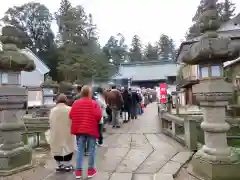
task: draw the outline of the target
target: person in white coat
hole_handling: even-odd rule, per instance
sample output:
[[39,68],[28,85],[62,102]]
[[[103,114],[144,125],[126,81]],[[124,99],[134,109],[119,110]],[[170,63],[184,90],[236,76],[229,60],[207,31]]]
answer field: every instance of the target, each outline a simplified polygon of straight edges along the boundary
[[70,162],[72,159],[73,153],[75,150],[76,145],[76,141],[75,136],[71,134],[71,121],[69,117],[69,114],[71,107],[66,105],[67,103],[67,98],[64,94],[60,94],[57,98],[56,104],[57,104],[55,107],[51,109],[49,117],[50,129],[50,134],[49,145],[50,143],[51,152],[55,160],[56,160],[57,166],[56,170],[59,171],[71,171],[73,168]]
[[97,142],[98,145],[101,146],[103,145],[103,134],[104,124],[104,120],[107,119],[107,115],[106,110],[107,106],[104,95],[103,90],[102,88],[99,88],[98,87],[97,92],[95,96],[97,98],[95,98],[98,104],[101,108],[102,112],[102,118],[99,123],[99,138]]

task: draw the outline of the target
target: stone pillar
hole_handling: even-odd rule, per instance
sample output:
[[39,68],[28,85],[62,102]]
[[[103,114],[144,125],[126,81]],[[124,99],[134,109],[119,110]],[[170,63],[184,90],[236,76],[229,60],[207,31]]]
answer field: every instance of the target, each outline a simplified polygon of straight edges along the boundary
[[[228,146],[227,141],[227,132],[230,128],[229,124],[226,121],[226,109],[225,109],[231,96],[231,85],[226,82],[222,79],[213,81],[211,80],[207,80],[197,85],[195,85],[193,90],[196,95],[197,99],[200,103],[200,106],[203,107],[203,112],[204,120],[201,124],[201,127],[204,132],[205,141],[205,145],[197,152],[193,158],[192,163],[194,172],[204,178],[207,178],[211,180],[235,180],[240,179],[240,174],[236,173],[240,167],[240,163],[238,160],[237,155],[234,154]],[[210,87],[210,83],[212,83]]]
[[[196,93],[197,99],[200,103],[200,106],[203,107],[203,114],[204,120],[201,124],[201,127],[204,132],[205,140],[205,144],[199,152],[200,155],[211,160],[216,161],[228,161],[230,157],[230,150],[227,144],[227,137],[226,133],[230,128],[229,124],[225,120],[226,116],[225,113],[225,109],[228,103],[228,101],[231,97],[231,86],[223,80],[219,80],[215,81],[211,87],[209,87],[210,80],[194,86],[194,92]],[[220,88],[222,92],[218,92]]]
[[217,6],[217,0],[203,0],[203,11],[198,20],[198,25],[202,34],[198,42],[192,42],[188,50],[185,49],[181,57],[184,63],[192,65],[198,65],[199,69],[199,84],[193,86],[193,91],[203,110],[204,119],[201,125],[201,127],[204,132],[205,138],[204,145],[195,155],[192,160],[193,171],[195,175],[199,176],[205,180],[240,180],[240,175],[239,171],[240,167],[240,161],[234,151],[228,147],[226,134],[230,127],[225,121],[225,109],[233,91],[232,85],[226,82],[224,77],[223,64],[224,62],[238,58],[240,49],[239,44],[239,37],[235,37],[234,39],[227,37],[220,37],[217,30],[220,28],[220,21],[218,17]]
[[18,114],[19,110],[23,108],[25,100],[27,102],[27,93],[25,88],[19,87],[10,87],[4,86],[0,88],[0,108],[1,106],[0,117],[1,121],[0,125],[0,129],[3,139],[3,141],[0,147],[0,175],[8,175],[16,172],[20,170],[25,169],[30,167],[32,163],[32,153],[31,149],[22,142],[22,134],[25,130],[25,126],[23,121]]
[[27,89],[22,87],[21,86],[21,71],[32,71],[35,69],[35,65],[33,61],[19,51],[16,45],[20,42],[18,38],[22,31],[10,26],[6,26],[2,28],[2,32],[0,38],[3,44],[3,52],[0,53],[0,71],[1,75],[0,84],[0,132],[3,139],[2,143],[0,146],[0,177],[5,175],[9,175],[18,172],[27,168],[31,167],[32,163],[32,153],[31,149],[22,142],[22,135],[26,129],[24,123],[22,119],[23,114],[22,111],[27,100]]

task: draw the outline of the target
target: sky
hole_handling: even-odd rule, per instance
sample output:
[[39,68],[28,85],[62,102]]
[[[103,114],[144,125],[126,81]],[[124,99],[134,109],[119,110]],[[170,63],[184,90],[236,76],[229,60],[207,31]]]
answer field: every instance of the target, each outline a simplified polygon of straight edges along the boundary
[[[186,32],[192,23],[191,20],[196,10],[200,0],[120,0],[69,0],[74,5],[82,4],[86,12],[92,14],[94,23],[97,24],[99,35],[99,41],[102,46],[106,43],[110,36],[114,36],[120,33],[124,35],[126,44],[130,45],[132,37],[136,34],[140,36],[143,44],[147,44],[148,42],[153,43],[158,40],[161,34],[167,34],[174,40],[177,45],[183,40]],[[2,17],[5,11],[10,7],[29,2],[29,0],[7,0],[2,2],[1,1],[0,12],[0,17]],[[35,2],[39,2],[46,5],[50,10],[52,12],[56,12],[59,7],[61,0],[32,0]],[[237,5],[236,13],[240,13],[240,0],[231,0]],[[57,32],[57,26],[53,23],[52,27],[55,32]]]

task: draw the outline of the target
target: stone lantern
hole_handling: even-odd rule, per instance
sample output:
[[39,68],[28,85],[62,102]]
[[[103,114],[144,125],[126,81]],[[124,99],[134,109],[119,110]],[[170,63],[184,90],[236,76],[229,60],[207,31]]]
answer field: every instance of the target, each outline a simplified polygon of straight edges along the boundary
[[72,91],[74,91],[74,87],[72,83],[64,81],[63,81],[59,83],[59,91],[57,92],[62,93],[63,93],[67,96],[69,103],[67,104],[72,105],[73,101],[74,92]]
[[43,105],[46,106],[52,106],[56,103],[54,103],[54,99],[56,95],[55,93],[59,86],[56,82],[53,81],[51,77],[48,76],[45,81],[41,86],[43,90]]
[[21,71],[31,71],[35,69],[35,65],[33,61],[29,59],[25,55],[20,53],[17,47],[19,40],[18,36],[21,32],[13,27],[7,26],[2,29],[2,35],[0,36],[0,40],[3,44],[3,50],[0,54],[0,70],[1,74],[0,99],[0,133],[3,139],[0,145],[0,176],[8,175],[13,173],[18,172],[31,166],[32,162],[32,154],[31,149],[22,142],[22,134],[26,129],[22,118],[24,105],[27,100],[27,88],[21,87],[20,76]]
[[204,10],[199,19],[199,25],[202,35],[199,41],[192,42],[188,50],[183,53],[182,60],[184,63],[192,65],[199,65],[199,77],[200,83],[194,86],[193,87],[193,91],[203,110],[203,120],[201,127],[204,132],[205,139],[205,143],[201,149],[194,155],[192,162],[193,172],[204,179],[215,180],[240,180],[240,175],[239,171],[240,167],[240,163],[237,158],[228,146],[226,133],[231,128],[225,120],[226,107],[232,95],[232,85],[224,80],[223,73],[223,62],[235,59],[239,56],[239,47],[235,46],[240,42],[236,39],[234,40],[227,37],[219,37],[217,30],[220,25],[216,5],[217,0],[205,0],[204,5]]

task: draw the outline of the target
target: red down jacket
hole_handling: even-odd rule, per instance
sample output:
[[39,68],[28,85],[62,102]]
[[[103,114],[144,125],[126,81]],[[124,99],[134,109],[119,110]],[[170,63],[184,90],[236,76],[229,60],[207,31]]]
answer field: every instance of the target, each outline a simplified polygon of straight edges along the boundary
[[82,98],[80,99],[75,101],[72,106],[71,110],[69,114],[70,118],[72,121],[71,129],[71,133],[76,135],[79,134],[87,134],[93,136],[97,138],[99,137],[99,132],[98,127],[100,119],[101,121],[102,115],[101,110],[99,106],[96,101],[93,100],[88,98]]

